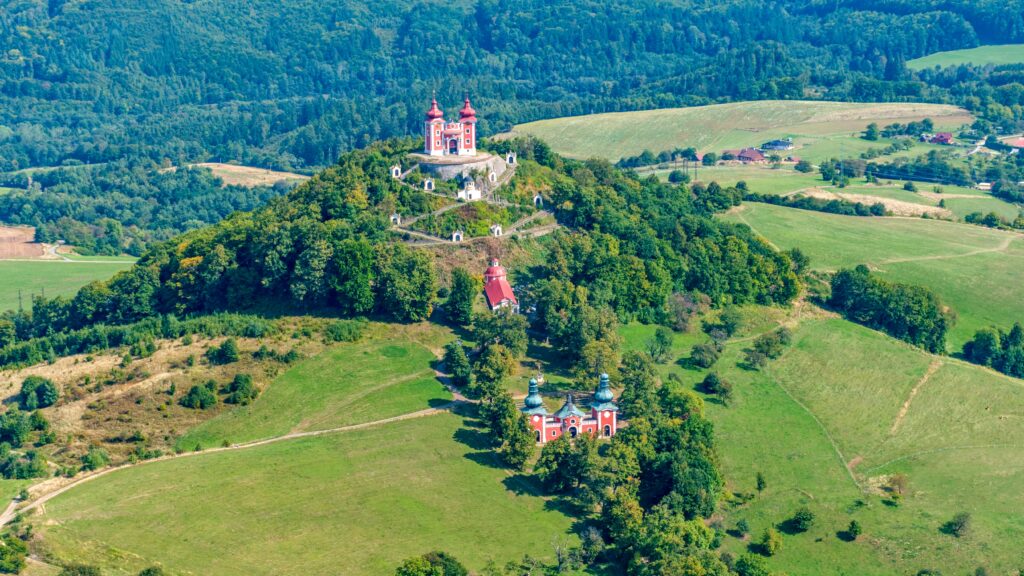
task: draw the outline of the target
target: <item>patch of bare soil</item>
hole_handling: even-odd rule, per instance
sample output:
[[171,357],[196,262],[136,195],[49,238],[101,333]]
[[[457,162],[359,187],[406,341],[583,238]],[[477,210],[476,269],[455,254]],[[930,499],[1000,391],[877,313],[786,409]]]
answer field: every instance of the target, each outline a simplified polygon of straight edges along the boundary
[[35,229],[31,227],[0,226],[0,259],[14,259],[37,258],[42,257],[45,252],[44,245],[34,241]]

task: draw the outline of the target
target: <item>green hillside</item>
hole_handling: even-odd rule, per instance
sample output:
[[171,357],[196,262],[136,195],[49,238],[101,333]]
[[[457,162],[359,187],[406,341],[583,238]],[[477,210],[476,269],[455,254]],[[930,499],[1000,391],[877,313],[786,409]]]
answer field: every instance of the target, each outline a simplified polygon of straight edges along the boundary
[[551,560],[553,538],[569,539],[573,520],[534,493],[537,488],[500,468],[477,430],[464,428],[461,417],[447,413],[362,430],[291,441],[241,451],[204,455],[132,468],[86,484],[48,503],[40,523],[48,552],[62,559],[87,561],[105,566],[104,575],[133,575],[147,565],[158,562],[175,573],[214,574],[229,576],[332,574],[339,570],[355,576],[388,574],[406,557],[436,549],[448,550],[476,571],[492,559],[502,564],[526,553]]
[[636,155],[646,149],[655,152],[691,146],[702,152],[719,152],[724,149],[755,147],[771,139],[792,137],[797,148],[789,153],[814,161],[836,156],[850,157],[880,144],[859,139],[857,135],[872,121],[882,125],[931,118],[938,127],[954,128],[971,121],[971,115],[955,106],[924,104],[876,104],[843,102],[779,101],[767,100],[691,107],[566,117],[521,124],[513,131],[534,135],[548,142],[555,151],[575,158],[602,157],[615,161],[624,156]]
[[935,67],[955,66],[969,64],[978,66],[987,65],[1000,65],[1024,63],[1024,44],[1005,44],[1001,45],[989,45],[966,49],[939,52],[907,61],[907,67],[913,70],[920,70]]
[[760,204],[748,203],[741,209],[726,215],[727,219],[744,223],[782,249],[798,247],[810,256],[813,269],[829,270],[865,264],[888,278],[930,287],[958,313],[958,320],[950,335],[952,348],[956,350],[980,328],[994,324],[1006,328],[1015,321],[1024,321],[1024,302],[1016,296],[1024,271],[1024,243],[1018,233],[1003,232],[970,225],[914,218],[869,218],[841,216]]

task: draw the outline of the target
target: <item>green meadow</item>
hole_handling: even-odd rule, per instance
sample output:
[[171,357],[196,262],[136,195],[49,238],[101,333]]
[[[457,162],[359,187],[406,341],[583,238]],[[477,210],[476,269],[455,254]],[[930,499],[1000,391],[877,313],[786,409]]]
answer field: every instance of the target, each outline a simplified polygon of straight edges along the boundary
[[727,214],[725,218],[748,225],[781,249],[798,247],[810,256],[814,269],[831,270],[863,263],[889,279],[929,286],[958,313],[958,320],[950,335],[951,349],[956,350],[980,328],[991,325],[1007,328],[1015,321],[1024,321],[1024,301],[1019,296],[1019,287],[1024,276],[1024,241],[1019,234],[994,230],[972,225],[916,218],[869,218],[841,216],[748,202],[742,210]]
[[236,443],[282,435],[287,433],[320,430],[362,423],[417,411],[444,404],[451,400],[451,395],[436,378],[432,366],[436,356],[425,347],[409,340],[388,338],[374,328],[375,334],[359,342],[338,344],[311,358],[300,362],[275,379],[262,395],[250,405],[223,413],[192,430],[178,441],[178,448],[190,450],[198,445],[203,447],[220,446],[223,442]]
[[102,565],[106,575],[133,575],[146,566],[158,562],[174,574],[265,575],[350,574],[354,576],[390,574],[404,558],[436,549],[447,550],[478,572],[490,559],[501,563],[527,555],[553,560],[552,542],[558,539],[571,543],[573,520],[550,501],[537,496],[533,482],[510,474],[498,465],[481,431],[466,424],[459,415],[444,413],[365,429],[281,442],[250,449],[205,454],[135,467],[89,482],[47,503],[39,523],[50,556]]
[[[800,506],[808,506],[817,517],[807,534],[785,534],[781,552],[770,560],[772,569],[791,574],[913,574],[924,568],[941,568],[944,573],[965,574],[983,566],[992,574],[1008,574],[1021,560],[1011,543],[1024,539],[1024,521],[1006,511],[1024,507],[1024,431],[1021,427],[1024,383],[948,358],[937,358],[873,331],[839,319],[815,318],[801,322],[790,348],[764,371],[752,372],[736,367],[743,344],[728,346],[716,369],[734,385],[736,398],[728,408],[708,398],[707,411],[715,423],[725,474],[733,492],[754,495],[751,500],[726,506],[724,521],[729,530],[744,518],[756,538],[766,527],[782,523]],[[908,475],[908,490],[899,506],[891,506],[877,487],[895,472]],[[972,514],[973,527],[969,536],[958,538],[940,532],[941,525],[961,510]],[[750,542],[734,532],[722,545],[737,553],[746,550]],[[851,518],[864,527],[864,534],[854,543],[842,539]],[[759,495],[754,488],[756,472],[764,473],[768,487]],[[696,383],[702,374],[689,372],[685,376]]]
[[1009,44],[1007,45],[987,45],[974,48],[934,53],[923,57],[911,60],[906,63],[907,67],[913,70],[920,70],[935,67],[957,66],[962,64],[985,65],[1000,65],[1024,63],[1024,44]]
[[19,290],[21,294],[21,305],[28,309],[31,302],[31,295],[44,294],[48,297],[73,294],[81,287],[95,280],[105,280],[113,276],[116,272],[129,268],[135,260],[118,258],[96,262],[68,262],[49,260],[0,260],[0,310],[18,309],[19,303]]
[[895,103],[878,104],[813,101],[752,101],[696,107],[599,114],[543,120],[515,126],[514,132],[532,134],[546,141],[557,152],[576,158],[601,157],[614,161],[622,157],[640,154],[645,148],[655,152],[691,146],[702,152],[761,145],[770,139],[792,137],[797,149],[787,152],[814,162],[837,156],[848,157],[858,155],[869,148],[883,146],[885,142],[869,142],[859,138],[866,125],[874,121],[881,125],[931,118],[938,127],[953,129],[973,120],[965,110],[946,105]]

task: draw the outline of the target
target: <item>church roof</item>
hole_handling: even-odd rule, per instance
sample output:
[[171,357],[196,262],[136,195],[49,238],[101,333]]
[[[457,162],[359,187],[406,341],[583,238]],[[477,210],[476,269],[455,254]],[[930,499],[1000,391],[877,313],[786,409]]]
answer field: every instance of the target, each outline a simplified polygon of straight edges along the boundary
[[436,98],[432,100],[431,108],[427,111],[426,116],[426,120],[432,120],[436,119],[443,118],[443,112],[438,106]]
[[571,416],[585,417],[585,414],[575,406],[572,394],[566,396],[566,402],[553,416],[559,419],[565,419]]
[[524,401],[524,405],[523,412],[529,414],[534,414],[547,415],[548,411],[544,405],[543,400],[539,393],[537,379],[531,379],[529,383],[529,392]]
[[487,268],[484,274],[485,288],[484,290],[488,303],[492,308],[504,301],[509,301],[515,304],[518,304],[515,294],[506,277],[506,270],[500,265],[498,260],[491,261],[491,266]]
[[594,401],[591,406],[592,410],[602,411],[609,410],[617,412],[618,408],[614,401],[614,396],[610,387],[608,374],[601,374],[598,387],[593,398]]
[[471,106],[469,98],[467,97],[464,102],[464,106],[459,112],[460,119],[464,121],[470,120],[475,121],[475,111]]

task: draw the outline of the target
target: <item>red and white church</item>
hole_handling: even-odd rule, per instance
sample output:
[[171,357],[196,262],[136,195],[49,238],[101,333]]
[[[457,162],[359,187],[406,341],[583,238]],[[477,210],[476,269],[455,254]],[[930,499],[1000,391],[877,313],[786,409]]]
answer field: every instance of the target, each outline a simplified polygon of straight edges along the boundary
[[619,426],[618,408],[614,401],[614,396],[610,388],[608,374],[601,374],[588,414],[575,405],[573,395],[569,393],[563,406],[553,414],[549,414],[540,395],[536,379],[530,379],[529,392],[524,401],[523,413],[528,415],[530,424],[534,431],[536,442],[543,444],[564,435],[574,438],[581,434],[588,434],[600,438],[609,438],[615,435]]
[[436,98],[432,100],[432,104],[426,115],[424,125],[424,154],[431,156],[477,156],[476,143],[477,138],[476,127],[477,122],[476,113],[467,97],[462,108],[459,112],[459,121],[445,121],[443,110],[439,108]]

